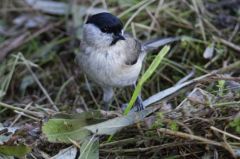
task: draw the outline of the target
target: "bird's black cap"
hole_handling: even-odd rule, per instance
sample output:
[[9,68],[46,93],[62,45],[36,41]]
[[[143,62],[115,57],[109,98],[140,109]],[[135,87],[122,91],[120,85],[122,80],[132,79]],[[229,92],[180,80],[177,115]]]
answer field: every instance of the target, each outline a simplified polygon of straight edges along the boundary
[[88,19],[86,23],[89,24],[93,24],[99,28],[102,32],[108,33],[112,33],[116,34],[120,33],[123,28],[123,25],[120,19],[119,19],[115,16],[109,13],[103,12],[105,13],[99,13],[92,16]]

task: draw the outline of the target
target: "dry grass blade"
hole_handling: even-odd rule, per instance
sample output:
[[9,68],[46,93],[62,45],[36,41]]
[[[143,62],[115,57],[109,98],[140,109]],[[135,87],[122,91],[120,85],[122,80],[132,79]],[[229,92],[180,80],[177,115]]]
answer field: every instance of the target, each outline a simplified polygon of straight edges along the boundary
[[225,45],[237,51],[237,53],[240,53],[240,46],[237,45],[233,43],[222,38],[216,37],[212,37],[217,41],[219,41]]
[[31,111],[17,107],[11,105],[1,102],[0,101],[0,106],[10,109],[25,113],[31,115],[35,117],[38,117],[40,119],[44,117],[44,115],[42,113],[36,112]]
[[123,30],[127,30],[126,29],[128,26],[137,15],[144,9],[149,5],[155,1],[156,0],[151,0],[149,1],[138,9],[128,20],[124,26]]
[[28,70],[31,74],[35,81],[41,89],[42,91],[45,95],[55,110],[55,111],[59,111],[58,107],[57,107],[49,95],[47,91],[43,86],[36,75],[35,74],[32,70],[28,62],[22,54],[21,53],[21,57],[24,63]]
[[211,126],[210,128],[215,131],[223,134],[232,138],[236,139],[240,141],[240,137],[236,136],[225,131],[219,129],[215,127]]

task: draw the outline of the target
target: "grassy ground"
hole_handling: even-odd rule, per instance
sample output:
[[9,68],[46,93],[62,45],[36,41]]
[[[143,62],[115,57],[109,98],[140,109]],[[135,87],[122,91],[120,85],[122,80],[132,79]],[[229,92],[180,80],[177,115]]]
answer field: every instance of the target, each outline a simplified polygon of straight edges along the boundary
[[[73,114],[84,112],[88,110],[97,110],[101,105],[102,91],[85,77],[75,62],[74,58],[81,48],[81,28],[89,13],[94,13],[103,10],[107,10],[120,17],[124,24],[124,28],[139,40],[143,41],[158,38],[185,36],[182,40],[171,44],[171,49],[151,78],[143,85],[142,92],[143,100],[159,92],[174,86],[181,80],[182,83],[195,79],[192,83],[170,94],[163,100],[158,101],[151,105],[159,109],[147,116],[142,122],[127,127],[114,135],[111,141],[107,141],[108,136],[99,136],[99,152],[100,158],[163,158],[167,159],[184,158],[218,158],[222,159],[239,157],[240,145],[240,67],[239,63],[240,53],[240,3],[236,0],[149,0],[142,1],[136,0],[97,0],[93,1],[83,0],[77,0],[69,1],[63,0],[53,4],[42,1],[28,6],[25,0],[14,1],[2,0],[0,4],[0,126],[0,149],[2,145],[15,146],[21,143],[32,149],[25,158],[47,158],[56,154],[62,149],[70,146],[70,144],[56,143],[50,143],[41,132],[41,124],[58,112]],[[119,89],[115,90],[115,99],[112,105],[110,115],[104,118],[111,118],[121,114],[120,105],[129,101],[133,92],[131,88]],[[161,49],[150,52],[145,61],[142,72],[144,73],[159,51]],[[12,136],[5,140],[1,138],[8,136],[5,128],[15,128],[19,129]],[[73,145],[82,147],[80,143],[74,140]]]

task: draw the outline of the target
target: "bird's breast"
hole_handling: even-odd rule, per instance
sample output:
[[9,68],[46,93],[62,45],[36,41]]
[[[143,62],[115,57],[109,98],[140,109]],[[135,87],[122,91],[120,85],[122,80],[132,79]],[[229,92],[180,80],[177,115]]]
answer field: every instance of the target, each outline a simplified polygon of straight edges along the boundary
[[82,53],[77,56],[77,59],[80,66],[89,78],[100,85],[103,86],[121,87],[134,84],[136,81],[140,72],[142,65],[142,61],[140,61],[133,65],[126,65],[124,60],[125,60],[123,55],[118,53],[107,51],[103,51],[89,50]]

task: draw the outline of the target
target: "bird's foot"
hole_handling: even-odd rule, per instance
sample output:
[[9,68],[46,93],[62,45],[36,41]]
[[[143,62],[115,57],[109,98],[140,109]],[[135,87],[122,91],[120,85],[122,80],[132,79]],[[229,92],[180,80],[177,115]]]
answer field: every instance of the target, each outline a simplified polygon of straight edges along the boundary
[[[137,98],[133,107],[130,112],[136,112],[144,110],[144,107],[141,97],[137,97]],[[129,103],[126,103],[121,105],[121,109],[124,110],[127,108],[128,104]]]
[[141,111],[144,110],[144,106],[142,101],[136,100],[134,107],[136,107],[137,111]]
[[140,96],[138,96],[135,102],[134,108],[135,107],[137,108],[137,112],[138,111],[144,110],[144,107],[142,99]]

